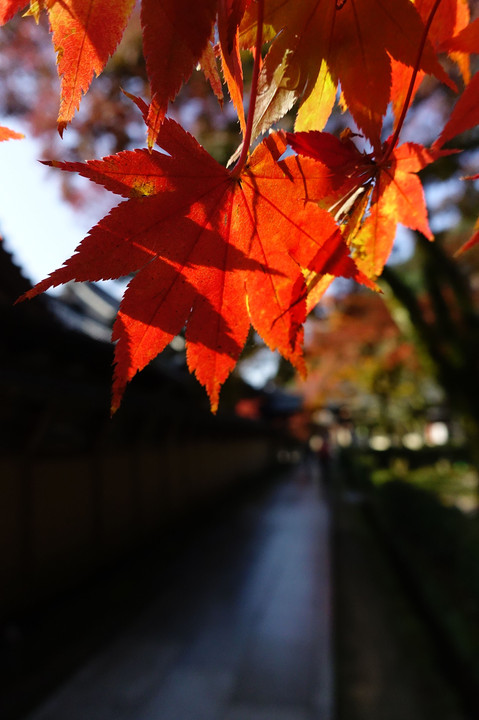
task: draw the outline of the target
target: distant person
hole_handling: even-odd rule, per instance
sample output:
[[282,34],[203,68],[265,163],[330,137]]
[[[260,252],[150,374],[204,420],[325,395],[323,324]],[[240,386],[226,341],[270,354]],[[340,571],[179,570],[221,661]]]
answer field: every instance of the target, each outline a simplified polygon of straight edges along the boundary
[[326,495],[327,496],[329,492],[331,481],[331,468],[332,458],[331,445],[328,432],[322,436],[322,442],[317,454],[320,471],[320,480]]

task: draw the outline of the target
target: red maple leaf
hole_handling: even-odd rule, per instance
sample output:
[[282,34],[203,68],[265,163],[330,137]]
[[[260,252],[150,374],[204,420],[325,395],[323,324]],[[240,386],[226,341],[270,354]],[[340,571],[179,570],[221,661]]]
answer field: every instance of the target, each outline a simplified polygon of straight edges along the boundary
[[445,44],[448,50],[453,52],[455,51],[470,54],[477,54],[479,47],[479,18],[477,18],[468,25],[464,24],[459,29],[459,33],[455,27],[457,33],[454,37],[450,38]]
[[391,252],[398,223],[422,233],[429,239],[433,238],[428,222],[423,188],[417,173],[438,158],[439,153],[414,143],[406,143],[392,150],[387,141],[380,153],[360,152],[348,134],[341,140],[328,133],[312,131],[308,133],[287,134],[288,142],[294,150],[303,155],[317,159],[330,173],[330,188],[325,192],[330,210],[339,222],[343,223],[347,229],[345,233],[357,264],[367,277],[374,279],[380,274]]
[[127,199],[95,226],[66,263],[24,296],[30,298],[51,287],[73,280],[97,280],[134,274],[123,299],[113,330],[116,345],[112,408],[117,409],[127,382],[159,353],[186,326],[187,358],[189,368],[206,388],[214,411],[217,407],[220,387],[239,359],[251,323],[272,349],[277,349],[301,371],[305,370],[302,354],[302,325],[306,315],[303,268],[319,274],[341,275],[364,280],[351,259],[346,245],[333,219],[307,198],[319,195],[325,180],[323,169],[311,160],[294,157],[279,160],[287,147],[283,133],[272,135],[256,149],[241,173],[229,172],[208,155],[194,138],[168,117],[161,127],[158,142],[164,152],[142,150],[128,151],[87,163],[46,163],[65,170],[75,171]]
[[4,24],[14,17],[15,14],[26,6],[25,0],[0,0],[0,25]]
[[434,144],[434,147],[441,147],[447,142],[459,134],[471,129],[479,124],[479,72],[474,75],[455,105],[449,119],[439,137]]
[[[479,218],[474,225],[474,231],[472,236],[467,242],[462,245],[456,253],[456,256],[460,255],[478,244],[479,244]],[[479,179],[479,175],[473,177],[470,179]]]
[[[433,147],[440,148],[447,142],[459,134],[479,125],[479,71],[473,77],[456,103],[448,121]],[[459,35],[456,46],[462,47],[464,43],[471,43],[471,37],[479,38],[479,24],[477,20],[469,26],[473,28],[473,34]],[[474,231],[473,235],[459,250],[457,254],[461,254],[479,243],[479,218],[474,227]],[[475,175],[463,179],[474,180],[479,179],[479,175]]]
[[[457,64],[466,83],[470,78],[469,57],[465,52],[451,51],[449,46],[452,36],[463,30],[468,24],[470,18],[469,7],[461,0],[442,0],[437,7],[435,0],[416,0],[414,4],[422,19],[426,25],[433,11],[433,18],[428,31],[428,38],[436,52],[448,52],[452,60]],[[391,99],[396,123],[398,122],[409,90],[409,84],[411,80],[411,68],[398,61],[393,59],[392,64],[392,74]],[[414,88],[410,101],[412,101],[424,78],[425,74],[424,70],[419,70],[415,79]]]
[[141,17],[143,32],[143,46],[152,94],[148,117],[148,145],[153,146],[160,127],[166,114],[168,104],[177,94],[181,86],[190,76],[196,65],[200,60],[213,32],[218,0],[160,0],[142,0]]

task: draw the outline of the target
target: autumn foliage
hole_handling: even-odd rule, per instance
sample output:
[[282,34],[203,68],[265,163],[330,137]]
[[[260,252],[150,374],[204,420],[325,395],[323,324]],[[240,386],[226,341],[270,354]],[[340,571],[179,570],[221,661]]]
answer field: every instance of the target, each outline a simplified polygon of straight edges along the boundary
[[[50,161],[52,167],[82,175],[124,199],[94,227],[66,263],[25,295],[30,298],[61,283],[133,276],[124,295],[113,330],[115,361],[112,410],[118,408],[127,383],[168,345],[174,336],[185,329],[188,366],[207,390],[213,411],[217,409],[220,389],[238,360],[252,325],[271,349],[276,349],[302,373],[306,372],[302,350],[304,320],[335,277],[349,277],[373,289],[390,253],[398,222],[432,239],[422,186],[417,173],[446,153],[445,143],[479,123],[479,75],[470,76],[470,56],[479,50],[479,19],[471,19],[471,4],[462,0],[177,0],[141,0],[141,18],[144,54],[151,91],[149,102],[130,95],[145,123],[146,147],[83,163]],[[27,16],[47,12],[62,86],[57,123],[61,135],[72,120],[95,75],[100,75],[123,37],[135,0],[32,0]],[[227,168],[220,165],[167,113],[170,104],[198,66],[223,106],[225,89],[236,110],[242,139]],[[413,142],[399,143],[407,112],[424,77],[461,92],[449,120],[430,149]],[[323,130],[337,104],[350,115],[350,127],[337,136]],[[0,23],[7,23],[25,4],[23,0],[0,0]],[[272,130],[273,125],[291,111],[295,112],[294,133]],[[249,54],[254,59],[252,77],[245,103],[242,66]],[[384,137],[383,125],[388,114],[393,118],[390,137]],[[0,141],[16,135],[0,128]]]

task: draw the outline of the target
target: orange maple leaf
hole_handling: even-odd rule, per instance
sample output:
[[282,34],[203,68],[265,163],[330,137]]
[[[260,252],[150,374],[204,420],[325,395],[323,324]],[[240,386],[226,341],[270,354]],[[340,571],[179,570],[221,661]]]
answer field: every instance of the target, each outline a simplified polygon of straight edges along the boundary
[[[29,13],[37,18],[44,8],[48,13],[54,48],[57,54],[58,72],[61,79],[61,96],[58,124],[60,135],[72,119],[94,76],[100,74],[120,41],[134,6],[135,0],[40,0],[32,4]],[[154,144],[155,138],[166,112],[170,100],[174,99],[183,82],[187,80],[203,55],[213,34],[218,0],[160,0],[142,0],[141,7],[144,52],[152,95],[148,121],[148,136],[150,147]],[[6,22],[25,6],[25,0],[0,0],[0,25]]]
[[79,107],[82,95],[88,90],[94,75],[99,75],[103,70],[108,59],[112,55],[121,39],[136,0],[120,0],[114,3],[109,0],[64,0],[60,2],[47,3],[54,48],[57,54],[58,72],[61,79],[61,100],[57,124],[61,135]]
[[242,132],[244,136],[246,127],[243,104],[243,74],[239,48],[239,25],[250,0],[219,0],[218,11],[218,31],[223,72],[231,98],[236,109]]
[[351,240],[351,246],[358,266],[369,277],[374,278],[380,275],[393,247],[398,222],[412,230],[417,230],[430,240],[434,239],[430,229],[422,184],[417,174],[422,169],[437,159],[437,154],[415,143],[405,143],[393,151],[388,162],[383,165],[379,164],[374,176],[375,183],[371,193],[371,203],[369,215]]
[[199,60],[198,64],[202,71],[206,79],[209,83],[221,107],[223,107],[224,97],[222,82],[218,70],[215,49],[212,40],[210,40],[205,47]]
[[[291,108],[297,99],[301,98],[295,130],[323,129],[335,102],[339,82],[345,102],[357,125],[379,150],[379,133],[390,98],[391,76],[391,56],[412,68],[417,62],[418,49],[423,37],[424,25],[411,0],[347,0],[341,4],[330,0],[304,0],[300,5],[294,0],[265,0],[265,39],[273,40],[262,70],[255,116],[254,136],[262,133],[275,121]],[[435,75],[445,82],[450,81],[438,62],[430,42],[426,43],[419,65],[424,71]],[[252,47],[256,18],[256,7],[252,3],[241,26],[241,42],[244,47]]]
[[239,359],[251,322],[271,349],[277,349],[301,372],[305,370],[302,354],[302,325],[305,315],[303,267],[320,274],[340,275],[365,280],[349,256],[348,248],[332,218],[307,198],[320,194],[325,179],[323,169],[313,161],[295,157],[279,160],[287,147],[283,133],[272,135],[257,148],[240,174],[234,175],[221,166],[179,125],[167,118],[161,128],[158,141],[164,152],[142,150],[128,151],[87,163],[47,163],[65,170],[75,171],[127,199],[95,226],[66,263],[24,296],[30,298],[51,287],[73,280],[95,280],[120,277],[136,272],[123,298],[112,333],[116,342],[112,410],[118,407],[127,382],[159,353],[186,324],[187,360],[190,369],[207,389],[214,412],[217,408],[220,387]]
[[[113,3],[109,0],[40,0],[32,4],[28,14],[34,15],[37,20],[41,11],[45,9],[48,14],[54,48],[57,55],[58,73],[61,79],[61,100],[57,122],[60,135],[71,120],[79,106],[83,94],[87,92],[94,75],[99,75],[120,41],[136,0],[119,0]],[[26,4],[24,0],[0,0],[0,24],[7,22]]]
[[361,153],[348,135],[341,140],[328,133],[312,131],[308,133],[287,134],[288,142],[294,150],[302,155],[314,158],[330,171],[330,188],[324,192],[330,209],[338,221],[348,226],[346,235],[358,267],[368,278],[373,279],[380,275],[392,249],[398,223],[422,233],[429,239],[433,239],[428,221],[423,188],[417,173],[438,158],[443,151],[431,150],[414,143],[406,143],[392,150],[386,141],[380,153]]
[[16,132],[4,126],[0,126],[0,141],[4,141],[12,139],[20,139],[25,138],[23,134]]

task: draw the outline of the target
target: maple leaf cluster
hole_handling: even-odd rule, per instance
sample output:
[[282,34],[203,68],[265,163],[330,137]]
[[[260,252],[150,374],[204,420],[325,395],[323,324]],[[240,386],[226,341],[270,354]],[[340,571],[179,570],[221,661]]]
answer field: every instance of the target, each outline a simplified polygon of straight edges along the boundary
[[[49,161],[51,166],[82,175],[125,199],[94,227],[67,262],[24,296],[30,298],[61,283],[133,276],[124,295],[113,329],[115,360],[112,409],[118,408],[127,383],[168,345],[174,336],[185,329],[188,366],[207,390],[213,412],[218,406],[220,388],[238,361],[252,324],[270,348],[276,349],[302,373],[306,371],[302,348],[304,320],[335,277],[351,278],[373,289],[391,250],[398,222],[432,239],[419,172],[448,151],[444,143],[479,123],[479,74],[470,79],[469,56],[479,50],[479,19],[472,20],[467,0],[207,0],[141,0],[141,19],[144,55],[151,91],[149,102],[132,96],[145,122],[147,147],[83,163]],[[62,86],[57,122],[60,136],[71,122],[95,75],[101,74],[122,37],[135,3],[131,0],[32,0],[27,15],[47,13]],[[201,69],[222,106],[225,86],[237,113],[242,140],[228,168],[221,166],[166,112],[197,66]],[[431,148],[398,141],[407,111],[425,75],[456,90],[452,76],[465,87],[443,131]],[[349,113],[352,125],[338,137],[323,130],[336,104]],[[0,0],[0,25],[7,22],[26,5],[24,0]],[[249,53],[254,61],[247,113],[244,104],[243,59]],[[272,132],[272,126],[294,107],[296,111],[294,133]],[[389,109],[393,118],[392,135],[383,138],[383,123]],[[0,141],[16,136],[11,130],[0,128]],[[479,242],[479,230],[470,243]]]

